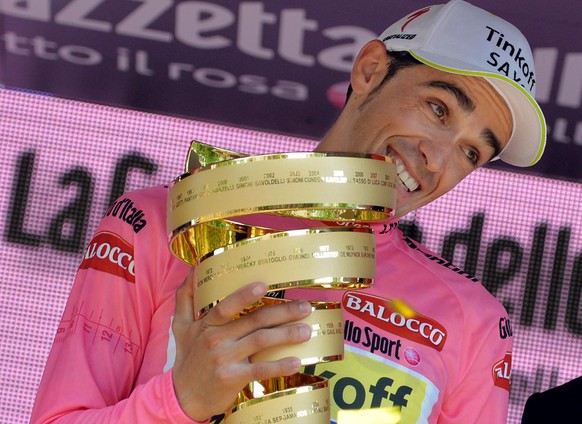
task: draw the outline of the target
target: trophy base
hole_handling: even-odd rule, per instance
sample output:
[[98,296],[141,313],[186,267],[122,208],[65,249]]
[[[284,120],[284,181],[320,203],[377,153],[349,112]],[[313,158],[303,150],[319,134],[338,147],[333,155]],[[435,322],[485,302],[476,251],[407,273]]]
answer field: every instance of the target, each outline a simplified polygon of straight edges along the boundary
[[261,381],[252,382],[240,392],[235,406],[225,415],[225,424],[265,424],[283,421],[287,424],[318,424],[330,422],[330,394],[328,381],[323,378],[300,373],[285,377],[278,377]]

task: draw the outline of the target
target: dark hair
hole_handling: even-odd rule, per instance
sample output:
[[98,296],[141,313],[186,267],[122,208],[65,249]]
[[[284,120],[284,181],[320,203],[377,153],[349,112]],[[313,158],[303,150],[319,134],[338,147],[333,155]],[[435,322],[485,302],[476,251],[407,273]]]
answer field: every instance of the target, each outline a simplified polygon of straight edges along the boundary
[[[419,61],[407,51],[387,51],[388,56],[391,58],[386,74],[383,79],[378,86],[374,89],[372,93],[377,91],[387,82],[393,77],[401,70],[408,67],[423,64]],[[350,83],[346,95],[346,104],[349,99],[352,92],[352,88]]]

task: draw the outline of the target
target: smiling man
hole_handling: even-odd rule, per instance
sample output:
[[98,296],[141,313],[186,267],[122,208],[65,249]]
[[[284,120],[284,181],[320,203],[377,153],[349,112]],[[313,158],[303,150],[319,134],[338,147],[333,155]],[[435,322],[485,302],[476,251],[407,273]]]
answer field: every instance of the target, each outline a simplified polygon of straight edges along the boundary
[[317,148],[322,151],[342,151],[386,154],[396,161],[399,180],[396,211],[399,217],[426,204],[447,192],[471,172],[498,155],[508,143],[512,132],[512,115],[501,94],[485,78],[463,76],[445,72],[413,62],[410,55],[407,69],[398,72],[385,81],[386,69],[390,69],[393,59],[386,51],[384,44],[374,40],[363,48],[356,62],[352,78],[352,92],[343,112],[334,127]]
[[[546,132],[543,116],[534,98],[535,78],[531,51],[523,35],[509,23],[463,1],[452,1],[445,5],[424,8],[405,17],[363,47],[354,63],[348,99],[337,121],[319,145],[317,150],[378,153],[392,157],[397,165],[396,218],[401,217],[445,194],[474,170],[493,160],[500,159],[517,166],[530,166],[537,162],[544,151]],[[506,423],[510,384],[512,339],[501,327],[508,320],[506,311],[475,279],[407,237],[393,226],[376,230],[377,277],[371,289],[338,294],[331,291],[318,292],[317,300],[340,300],[345,310],[345,361],[310,367],[309,372],[330,378],[332,386],[332,418],[338,410],[396,406],[401,408],[402,423]],[[415,315],[409,318],[390,306],[394,299],[402,300],[414,309]],[[314,298],[314,293],[291,291],[285,295],[291,298]]]
[[[383,154],[392,157],[398,169],[395,222],[375,228],[377,269],[374,287],[364,290],[284,291],[291,302],[259,309],[234,321],[231,317],[266,294],[266,285],[253,281],[219,303],[200,320],[193,319],[194,282],[189,267],[171,255],[166,242],[166,187],[160,186],[129,193],[125,197],[147,216],[147,226],[137,232],[113,215],[103,218],[93,242],[113,246],[135,260],[134,273],[130,276],[86,259],[80,267],[63,317],[62,332],[52,348],[35,405],[32,422],[171,423],[204,422],[230,407],[238,392],[251,381],[296,373],[301,365],[297,358],[251,363],[248,357],[273,346],[309,340],[311,327],[294,322],[310,314],[310,304],[300,299],[339,300],[344,310],[345,360],[309,367],[307,371],[330,379],[333,421],[339,410],[400,406],[403,423],[506,423],[509,396],[512,342],[506,310],[475,279],[404,235],[397,227],[397,219],[445,194],[475,169],[497,158],[519,167],[536,164],[544,150],[546,134],[543,115],[534,99],[535,75],[531,51],[523,35],[512,24],[462,1],[453,0],[445,5],[424,7],[393,24],[377,39],[365,45],[354,62],[348,99],[339,117],[317,148],[321,151]],[[122,322],[127,338],[110,343],[105,329],[98,344],[84,320],[91,311],[101,311],[102,322]],[[397,300],[413,308],[410,315],[393,306]]]

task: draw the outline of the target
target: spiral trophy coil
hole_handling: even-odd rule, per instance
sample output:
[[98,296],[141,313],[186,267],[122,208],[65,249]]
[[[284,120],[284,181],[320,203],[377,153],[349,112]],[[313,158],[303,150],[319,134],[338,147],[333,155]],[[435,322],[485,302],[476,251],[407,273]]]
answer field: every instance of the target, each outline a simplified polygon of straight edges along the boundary
[[[395,201],[395,165],[389,157],[369,154],[298,152],[250,156],[193,141],[186,162],[186,172],[174,180],[169,189],[167,223],[170,249],[177,258],[195,267],[195,313],[198,320],[219,302],[240,287],[253,281],[264,281],[270,292],[292,288],[346,289],[370,287],[375,271],[375,241],[371,228],[340,225],[346,223],[386,221],[392,217]],[[226,414],[226,423],[254,424],[285,419],[290,423],[329,423],[330,401],[327,379],[299,373],[293,376],[253,382],[240,392],[237,401]],[[275,360],[290,356],[300,357],[303,366],[343,359],[343,318],[339,302],[312,302],[312,314],[304,320],[312,329],[312,338],[304,343],[268,349],[250,357],[251,361]],[[251,305],[239,314],[245,314],[265,304],[285,301],[266,297],[259,304]],[[321,223],[316,228],[295,228],[305,220]],[[286,227],[292,221],[294,228]]]

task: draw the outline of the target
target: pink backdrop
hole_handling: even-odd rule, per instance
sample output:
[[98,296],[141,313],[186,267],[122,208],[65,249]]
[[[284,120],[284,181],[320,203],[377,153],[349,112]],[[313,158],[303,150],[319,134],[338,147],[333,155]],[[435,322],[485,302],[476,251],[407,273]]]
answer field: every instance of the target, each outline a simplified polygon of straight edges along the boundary
[[[190,140],[194,139],[248,153],[309,150],[315,145],[313,141],[175,118],[77,102],[35,94],[0,89],[0,136],[3,148],[0,171],[0,225],[2,230],[0,288],[0,423],[27,423],[47,355],[82,252],[100,218],[105,211],[112,192],[170,181],[180,173]],[[453,254],[455,263],[472,269],[509,309],[515,338],[512,379],[510,423],[518,423],[525,400],[529,394],[564,382],[582,374],[582,365],[578,359],[582,344],[582,318],[580,314],[580,289],[582,277],[582,225],[578,217],[582,190],[581,184],[482,168],[450,194],[404,220],[416,224],[421,231],[424,243],[437,252],[443,252],[443,246],[456,245]],[[86,195],[87,212],[51,231],[71,201]],[[62,184],[69,177],[71,185]]]

